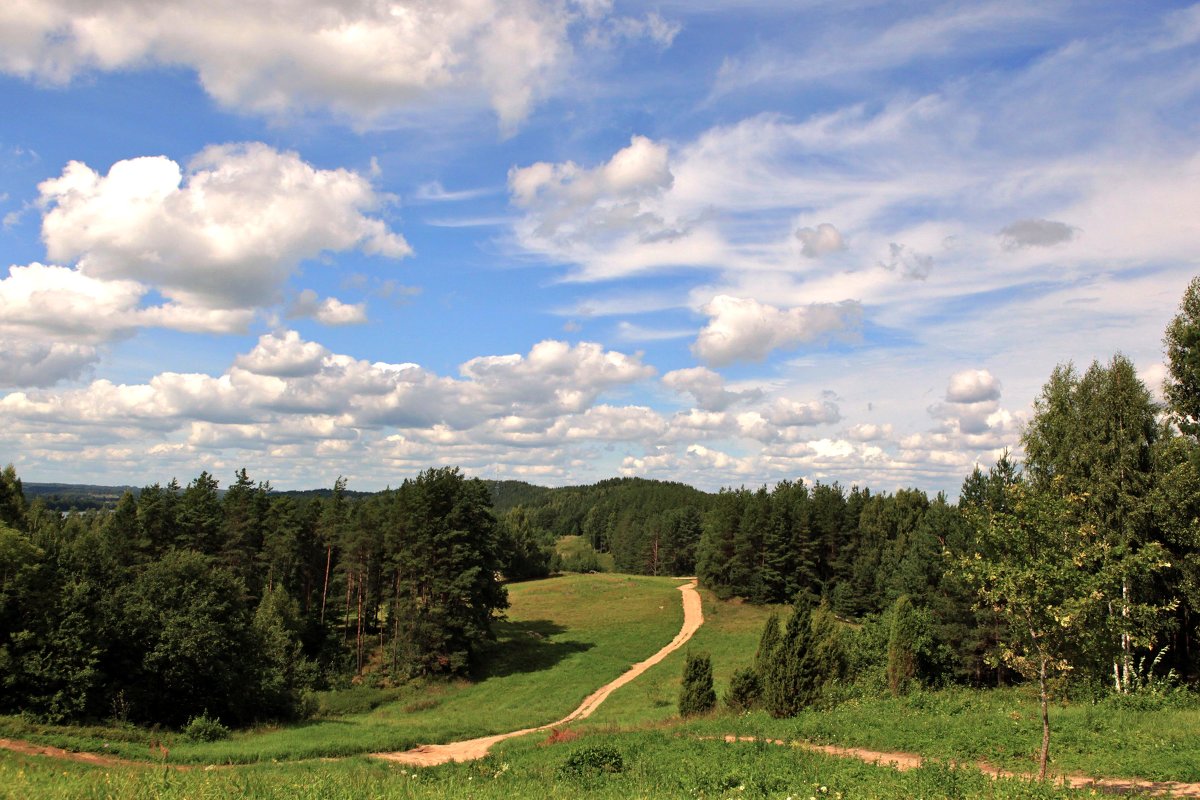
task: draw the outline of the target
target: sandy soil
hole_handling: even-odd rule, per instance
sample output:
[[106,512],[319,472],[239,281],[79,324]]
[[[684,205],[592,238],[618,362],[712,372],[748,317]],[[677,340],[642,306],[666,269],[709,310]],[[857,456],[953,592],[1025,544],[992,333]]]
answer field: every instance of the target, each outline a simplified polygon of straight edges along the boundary
[[633,666],[618,678],[593,692],[573,711],[562,719],[536,727],[464,741],[437,745],[423,745],[407,751],[388,753],[375,753],[374,757],[412,765],[428,766],[455,761],[468,761],[484,757],[493,745],[504,740],[550,729],[590,715],[617,689],[633,680],[687,642],[703,622],[701,600],[694,579],[678,587],[682,594],[684,621],[679,632],[672,641],[647,659]]

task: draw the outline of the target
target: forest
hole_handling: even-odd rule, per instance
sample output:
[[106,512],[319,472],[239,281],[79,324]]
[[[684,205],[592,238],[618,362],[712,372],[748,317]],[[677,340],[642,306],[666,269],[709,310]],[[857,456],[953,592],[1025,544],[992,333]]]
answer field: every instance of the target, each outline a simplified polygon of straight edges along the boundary
[[847,641],[824,655],[826,677],[877,674],[893,693],[907,686],[1037,684],[1042,693],[1131,693],[1152,684],[1195,685],[1200,668],[1200,284],[1192,282],[1164,337],[1169,374],[1161,406],[1122,354],[1085,368],[1063,363],[1047,378],[1022,438],[1020,464],[1007,454],[965,476],[957,501],[911,488],[889,493],[835,483],[783,481],[770,488],[729,488],[712,495],[681,484],[622,477],[581,487],[548,488],[467,478],[457,468],[432,468],[383,492],[353,493],[342,480],[320,492],[278,492],[241,469],[226,488],[205,471],[183,486],[174,480],[123,493],[113,505],[61,513],[26,493],[12,465],[0,477],[0,711],[55,721],[119,720],[178,728],[206,716],[234,726],[307,717],[313,690],[472,674],[487,657],[494,624],[507,606],[506,583],[597,568],[598,561],[557,551],[562,537],[578,537],[591,554],[609,554],[617,571],[650,575],[694,575],[717,596],[758,604],[792,604],[803,621],[777,624],[760,649],[759,689],[744,685],[746,703],[770,696],[768,655],[785,640],[821,648],[820,630],[843,629]]

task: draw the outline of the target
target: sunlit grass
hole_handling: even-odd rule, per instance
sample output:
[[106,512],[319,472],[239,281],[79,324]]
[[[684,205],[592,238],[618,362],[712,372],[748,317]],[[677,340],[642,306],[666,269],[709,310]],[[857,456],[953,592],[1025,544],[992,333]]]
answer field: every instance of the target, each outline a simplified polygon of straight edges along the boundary
[[[337,762],[265,764],[183,772],[152,768],[104,768],[58,763],[42,758],[0,754],[0,798],[27,800],[151,800],[242,798],[249,800],[388,800],[403,798],[535,798],[778,798],[983,798],[1013,800],[1085,797],[1091,794],[1013,780],[995,782],[974,770],[950,768],[936,763],[907,774],[858,762],[780,747],[748,743],[731,744],[682,738],[667,732],[653,731],[617,735],[599,734],[551,746],[532,739],[515,740],[482,761],[421,769],[358,758]],[[582,747],[606,747],[620,755],[622,770],[614,773],[566,772],[562,765]]]

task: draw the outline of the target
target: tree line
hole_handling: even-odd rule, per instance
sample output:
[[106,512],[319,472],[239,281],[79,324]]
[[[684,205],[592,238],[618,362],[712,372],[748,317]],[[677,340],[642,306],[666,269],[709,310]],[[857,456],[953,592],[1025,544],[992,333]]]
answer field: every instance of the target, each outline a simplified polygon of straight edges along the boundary
[[492,622],[507,605],[502,557],[520,549],[507,544],[492,512],[487,486],[452,469],[431,469],[399,486],[352,504],[340,479],[328,496],[303,500],[273,495],[267,482],[254,482],[243,468],[223,494],[216,479],[205,472],[182,488],[175,481],[124,494],[112,511],[58,514],[36,501],[27,505],[19,479],[10,465],[0,475],[0,709],[57,720],[118,719],[175,726],[206,714],[234,724],[302,716],[306,690],[346,685],[376,658],[375,671],[388,680],[467,673],[492,635]]

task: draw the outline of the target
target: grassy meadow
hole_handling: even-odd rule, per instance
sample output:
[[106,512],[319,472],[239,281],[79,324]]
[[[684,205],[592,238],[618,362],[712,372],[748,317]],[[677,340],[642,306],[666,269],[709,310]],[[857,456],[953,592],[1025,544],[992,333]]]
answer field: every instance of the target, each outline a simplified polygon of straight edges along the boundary
[[[497,733],[550,722],[570,712],[586,695],[669,642],[683,621],[677,579],[595,574],[573,575],[509,586],[512,605],[486,674],[473,683],[424,684],[394,689],[356,688],[319,697],[324,716],[303,724],[234,733],[228,740],[204,744],[122,727],[73,728],[37,726],[17,718],[0,719],[0,735],[146,761],[152,737],[169,745],[171,763],[198,765],[182,772],[153,765],[102,768],[0,751],[0,798],[323,798],[658,797],[883,798],[888,797],[1047,798],[1091,795],[1017,780],[993,781],[973,769],[950,769],[945,762],[981,760],[1016,771],[1032,770],[1041,732],[1035,699],[1026,689],[917,691],[903,698],[862,697],[779,721],[759,712],[736,715],[719,710],[711,716],[680,723],[675,709],[686,650],[711,653],[718,696],[724,693],[732,671],[751,662],[768,608],[721,601],[703,591],[705,623],[689,644],[610,697],[594,715],[553,736],[539,733],[502,743],[486,760],[419,770],[372,760],[362,754]],[[1060,704],[1053,709],[1053,772],[1200,782],[1200,706],[1185,701],[1141,708],[1109,701]],[[918,753],[940,761],[908,773],[772,744],[719,742],[726,733]],[[570,769],[578,752],[618,754],[621,770]]]

